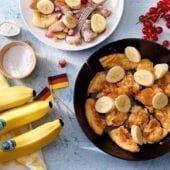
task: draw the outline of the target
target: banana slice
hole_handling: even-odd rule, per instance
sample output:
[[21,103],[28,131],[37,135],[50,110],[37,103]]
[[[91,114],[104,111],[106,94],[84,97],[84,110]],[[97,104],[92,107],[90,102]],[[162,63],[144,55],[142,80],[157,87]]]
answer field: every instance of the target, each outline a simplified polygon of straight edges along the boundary
[[107,23],[105,18],[100,14],[96,14],[98,13],[94,14],[93,14],[91,18],[91,28],[93,32],[98,33],[102,33],[106,28]]
[[118,111],[125,113],[126,113],[130,110],[131,106],[131,102],[128,96],[126,95],[122,95],[118,96],[115,100],[115,105]]
[[102,3],[104,0],[92,0],[93,3],[98,4]]
[[111,83],[115,83],[121,80],[122,80],[125,75],[125,73],[124,69],[120,66],[117,65],[117,66],[112,67],[108,72],[106,76],[106,80]]
[[152,102],[152,106],[156,109],[161,109],[165,107],[168,103],[168,98],[163,92],[160,92],[156,93],[153,97]]
[[75,9],[80,9],[81,7],[81,0],[65,0],[66,3],[70,8]]
[[100,113],[107,113],[111,111],[111,110],[115,108],[114,100],[110,97],[106,96],[102,96],[104,97],[101,97],[96,101],[95,106],[96,111]]
[[130,46],[129,46],[125,48],[125,54],[129,60],[135,63],[137,63],[141,61],[141,55],[139,51],[134,47]]
[[140,145],[144,144],[143,143],[143,138],[141,130],[139,127],[140,126],[132,125],[131,130],[131,134],[134,141],[135,142]]
[[139,70],[134,73],[134,78],[137,83],[143,86],[147,86],[146,87],[153,85],[154,81],[154,75],[149,71],[145,70],[141,69],[143,70]]
[[77,25],[77,20],[74,16],[70,14],[67,14],[63,16],[62,19],[63,22],[67,28],[72,29],[76,27]]
[[40,0],[39,2],[38,0],[37,7],[38,11],[42,13],[43,14],[51,14],[54,10],[54,4],[49,0]]
[[32,21],[34,26],[41,28],[47,28],[51,25],[56,21],[56,14],[52,14],[46,15],[42,14],[39,12],[34,10],[33,15],[33,21]]
[[154,67],[154,71],[155,79],[160,79],[161,78],[167,73],[168,69],[168,64],[164,63],[162,64],[156,64]]

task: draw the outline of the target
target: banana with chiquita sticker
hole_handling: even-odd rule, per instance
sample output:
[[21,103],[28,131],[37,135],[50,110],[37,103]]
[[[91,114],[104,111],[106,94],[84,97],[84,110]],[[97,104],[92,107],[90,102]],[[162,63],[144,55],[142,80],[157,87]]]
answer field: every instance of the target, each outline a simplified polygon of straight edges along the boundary
[[154,71],[155,79],[159,79],[163,77],[168,71],[168,64],[164,63],[160,64],[156,64],[154,67]]
[[115,100],[115,105],[118,111],[125,113],[129,111],[131,107],[131,102],[128,96],[126,95],[122,95],[118,96]]
[[76,27],[77,25],[77,20],[74,16],[70,14],[67,14],[63,16],[62,19],[62,20],[64,24],[67,28],[72,29]]
[[125,73],[124,69],[120,66],[117,65],[117,66],[112,67],[108,72],[106,76],[106,80],[111,83],[115,83],[121,80],[122,80],[125,75]]
[[153,85],[154,83],[154,76],[150,71],[146,70],[139,70],[134,73],[134,78],[137,83],[143,86],[148,87]]
[[143,143],[143,138],[141,130],[139,127],[140,126],[132,125],[131,130],[131,135],[133,139],[137,144],[142,145]]
[[30,154],[39,150],[50,143],[58,137],[61,130],[64,124],[63,125],[63,121],[58,119],[58,120],[53,121],[48,123],[46,123],[30,131],[20,135],[8,140],[1,143],[0,144],[0,162],[5,162],[10,161],[23,156]]
[[81,7],[81,0],[65,0],[66,4],[72,9],[80,9]]
[[5,110],[13,108],[24,104],[30,101],[36,94],[36,92],[31,88],[24,86],[12,86],[14,87],[3,88],[5,89],[0,89],[0,112]]
[[141,54],[140,53],[135,47],[129,46],[125,48],[125,54],[128,59],[133,62],[136,63],[140,62],[141,58]]
[[49,0],[40,0],[39,2],[38,0],[37,7],[38,11],[42,13],[43,14],[51,14],[54,10],[54,4]]
[[96,111],[100,113],[107,113],[111,111],[111,110],[115,108],[114,100],[110,97],[106,96],[102,96],[104,97],[101,97],[96,101],[95,106]]
[[161,109],[165,107],[168,103],[168,98],[163,92],[160,92],[156,93],[153,97],[152,102],[152,106],[156,109]]
[[24,125],[28,124],[39,119],[44,116],[49,112],[52,107],[52,103],[47,101],[37,101],[12,109],[7,111],[0,114],[0,135],[1,135],[16,128],[21,127]]
[[105,18],[100,14],[96,13],[97,14],[93,14],[91,18],[91,28],[93,32],[97,33],[101,33],[106,29],[107,23]]

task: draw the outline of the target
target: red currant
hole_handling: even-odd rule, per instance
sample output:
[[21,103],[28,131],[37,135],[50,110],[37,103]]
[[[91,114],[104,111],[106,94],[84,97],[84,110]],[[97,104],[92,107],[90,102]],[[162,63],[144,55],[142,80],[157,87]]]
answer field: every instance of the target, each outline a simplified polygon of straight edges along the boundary
[[61,68],[64,68],[67,64],[66,60],[63,58],[59,60],[58,64],[59,64]]
[[152,14],[156,14],[157,10],[157,8],[153,7],[152,6],[149,10],[149,13]]
[[159,26],[157,28],[156,26],[156,31],[159,35],[160,34],[163,32],[163,28]]
[[89,1],[87,0],[81,0],[82,5],[83,4],[85,4]]
[[165,17],[166,20],[169,21],[170,21],[170,14],[166,14]]
[[139,20],[140,22],[144,22],[145,18],[144,14],[143,16],[142,14],[140,17],[139,15]]
[[145,21],[144,24],[145,27],[150,28],[152,27],[152,22],[148,21]]
[[142,33],[146,35],[148,32],[147,28],[145,26],[142,30]]
[[169,20],[166,24],[167,28],[169,28],[170,30],[170,22]]
[[164,40],[162,44],[164,47],[168,47],[170,44],[168,40]]

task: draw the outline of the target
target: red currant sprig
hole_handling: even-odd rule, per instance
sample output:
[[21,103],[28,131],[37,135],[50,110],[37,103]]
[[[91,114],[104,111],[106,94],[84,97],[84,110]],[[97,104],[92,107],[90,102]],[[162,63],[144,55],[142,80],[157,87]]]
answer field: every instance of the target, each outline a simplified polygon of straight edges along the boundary
[[[166,26],[169,30],[170,28],[170,0],[161,0],[157,2],[157,5],[158,6],[149,8],[149,11],[144,15],[139,16],[139,22],[143,24],[142,32],[143,34],[143,38],[149,40],[154,41],[158,41],[158,36],[163,33],[163,28],[161,26],[157,26],[157,24],[161,18],[166,22]],[[164,40],[162,44],[163,46],[168,47],[170,46],[170,42],[168,40]]]

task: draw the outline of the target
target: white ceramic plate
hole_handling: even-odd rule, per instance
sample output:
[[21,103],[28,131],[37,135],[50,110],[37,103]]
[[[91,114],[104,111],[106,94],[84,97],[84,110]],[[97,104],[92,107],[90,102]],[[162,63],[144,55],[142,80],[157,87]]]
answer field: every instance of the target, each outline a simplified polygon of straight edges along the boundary
[[112,11],[112,15],[109,17],[107,19],[108,24],[107,29],[104,33],[99,36],[93,41],[89,43],[82,43],[81,45],[77,46],[70,45],[63,40],[60,40],[56,42],[46,37],[45,38],[44,32],[46,31],[35,27],[32,23],[32,19],[33,11],[29,7],[30,0],[20,0],[20,9],[24,19],[31,33],[41,41],[46,44],[50,46],[58,49],[72,51],[76,51],[85,49],[90,48],[100,43],[110,36],[116,28],[118,25],[120,20],[123,13],[124,5],[124,0],[108,0],[105,5],[106,7]]

